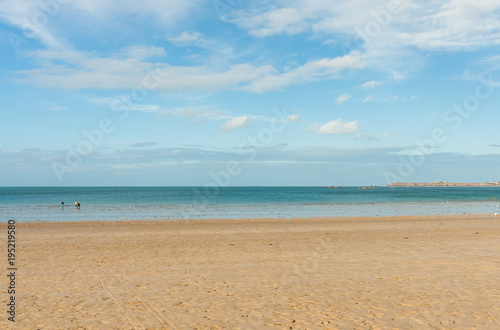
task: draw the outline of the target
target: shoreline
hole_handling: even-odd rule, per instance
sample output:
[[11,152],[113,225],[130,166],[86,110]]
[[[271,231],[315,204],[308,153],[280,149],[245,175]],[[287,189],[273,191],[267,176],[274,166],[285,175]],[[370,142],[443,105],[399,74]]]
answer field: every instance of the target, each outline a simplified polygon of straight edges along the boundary
[[[415,215],[393,216],[364,216],[352,217],[348,216],[334,217],[306,217],[284,218],[204,218],[178,219],[144,219],[122,220],[100,220],[78,221],[35,221],[31,220],[19,222],[16,221],[16,225],[20,227],[67,226],[89,226],[93,225],[104,226],[127,225],[148,225],[187,224],[234,223],[286,223],[290,224],[304,222],[346,222],[353,221],[358,222],[381,221],[409,221],[432,220],[446,220],[467,219],[471,220],[482,219],[500,219],[500,217],[493,214],[452,214],[434,215]],[[1,222],[0,228],[7,226],[6,222]]]

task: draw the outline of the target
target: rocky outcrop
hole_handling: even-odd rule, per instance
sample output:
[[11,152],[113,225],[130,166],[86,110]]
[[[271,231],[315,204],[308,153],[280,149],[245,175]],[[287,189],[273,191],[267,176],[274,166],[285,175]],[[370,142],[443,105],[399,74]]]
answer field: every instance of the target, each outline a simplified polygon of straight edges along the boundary
[[415,183],[397,182],[389,184],[388,187],[500,187],[500,181],[490,181],[492,182],[478,183],[468,183],[446,182],[439,182],[419,183]]

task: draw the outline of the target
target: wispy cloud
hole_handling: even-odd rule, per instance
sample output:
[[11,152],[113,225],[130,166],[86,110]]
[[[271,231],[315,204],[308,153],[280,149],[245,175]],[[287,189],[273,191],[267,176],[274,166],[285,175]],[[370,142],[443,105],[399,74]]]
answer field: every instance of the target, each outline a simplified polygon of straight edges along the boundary
[[408,96],[392,95],[394,96],[386,97],[378,97],[368,96],[362,101],[365,102],[406,102],[416,100],[420,98],[420,96],[416,95]]
[[[343,38],[327,39],[323,44],[341,48],[345,54],[355,49],[365,56],[364,66],[385,72],[394,80],[407,79],[425,67],[425,58],[422,51],[443,51],[447,52],[468,51],[500,45],[500,3],[493,0],[470,2],[459,0],[451,0],[439,2],[428,0],[417,2],[406,0],[397,2],[397,9],[391,13],[388,9],[389,5],[395,3],[379,0],[358,0],[337,2],[332,6],[330,1],[297,0],[285,2],[261,2],[247,10],[236,11],[235,16],[229,20],[255,37],[266,38],[282,35],[295,35],[309,33],[320,39],[326,36],[346,36]],[[373,25],[377,29],[378,33],[366,33]],[[386,17],[382,23],[380,15],[383,10]]]
[[[131,0],[116,1],[74,0],[60,5],[56,18],[49,17],[49,23],[37,26],[36,37],[50,49],[60,54],[37,52],[33,57],[47,60],[35,69],[18,71],[18,81],[50,88],[83,89],[118,89],[131,88],[142,80],[148,69],[155,68],[158,77],[163,80],[158,87],[159,91],[174,92],[192,90],[210,91],[236,88],[253,92],[263,92],[279,90],[293,85],[336,78],[346,69],[360,69],[373,67],[390,72],[394,79],[405,78],[404,68],[407,61],[412,61],[411,70],[418,70],[422,57],[413,49],[448,51],[463,51],[500,44],[500,2],[489,0],[470,2],[459,0],[449,0],[445,2],[425,1],[417,4],[407,0],[399,2],[398,12],[390,16],[390,22],[382,27],[380,36],[360,42],[356,49],[345,52],[345,56],[320,59],[310,59],[286,71],[282,71],[268,63],[248,61],[230,61],[226,66],[218,66],[210,62],[213,58],[199,58],[200,66],[183,66],[166,63],[166,53],[159,47],[146,47],[138,45],[131,45],[119,54],[111,54],[76,52],[68,53],[73,48],[65,41],[73,31],[66,32],[66,27],[56,24],[71,19],[72,25],[82,27],[115,19],[120,23],[126,23],[120,20],[130,14],[152,21],[173,44],[179,47],[189,46],[205,48],[214,48],[218,41],[193,30],[186,30],[174,35],[166,28],[187,17],[200,4],[200,0],[189,1],[173,0],[163,1],[145,0],[138,3]],[[260,38],[285,34],[292,35],[307,32],[317,37],[328,35],[343,35],[350,39],[360,39],[354,29],[364,30],[369,22],[378,22],[374,14],[388,6],[387,2],[379,0],[365,0],[341,1],[334,6],[328,1],[297,0],[286,2],[260,2],[246,6],[246,10],[235,10],[228,21],[238,26],[251,35]],[[26,0],[5,0],[0,3],[0,20],[20,31],[26,30],[26,21],[31,21],[36,13],[44,13],[38,3]],[[373,81],[364,83],[365,88],[373,88],[380,82]],[[145,61],[152,57],[163,57],[163,61]],[[342,40],[335,40],[335,44],[342,44]],[[331,38],[323,43],[332,43]],[[103,24],[95,24],[99,28]]]
[[302,84],[313,81],[333,79],[339,76],[344,69],[359,69],[365,66],[362,56],[355,53],[343,56],[312,61],[280,73],[270,65],[264,65],[256,66],[250,63],[233,64],[223,69],[217,68],[212,68],[208,65],[190,66],[174,66],[164,63],[144,61],[148,57],[163,55],[163,50],[156,47],[142,47],[137,46],[132,49],[128,48],[118,53],[119,55],[98,56],[92,53],[69,51],[39,51],[32,53],[34,57],[46,59],[39,68],[17,72],[17,82],[48,88],[71,89],[106,89],[115,90],[133,88],[146,82],[153,86],[155,90],[167,92],[192,91],[214,91],[228,89],[240,89],[258,93],[277,90],[296,84]]
[[130,144],[129,147],[136,148],[142,148],[154,146],[158,145],[158,143],[156,142],[138,142],[136,143]]
[[247,123],[248,117],[246,116],[240,116],[229,120],[220,125],[220,131],[224,133],[232,131],[242,127]]
[[352,97],[349,93],[345,93],[339,96],[335,99],[336,103],[340,104],[347,101],[348,100],[352,98]]
[[[172,66],[164,63],[143,61],[147,51],[139,52],[136,46],[135,54],[140,53],[140,57],[125,56],[126,52],[121,52],[125,57],[107,56],[98,56],[92,53],[80,52],[36,51],[33,56],[46,59],[39,68],[19,71],[17,81],[46,88],[73,89],[107,89],[111,90],[130,89],[147,84],[156,90],[168,92],[191,91],[209,91],[233,88],[247,84],[269,74],[275,70],[267,65],[257,67],[249,63],[231,65],[223,70],[209,67],[205,65],[195,66]],[[160,53],[155,50],[149,53],[149,56],[156,56]]]
[[40,101],[40,106],[44,109],[48,110],[49,111],[66,111],[70,109],[66,106],[58,105],[51,102],[42,101],[41,103]]
[[360,54],[354,52],[348,55],[331,58],[324,58],[320,60],[309,61],[302,65],[288,70],[286,72],[278,73],[277,70],[271,70],[265,75],[258,77],[241,89],[254,92],[263,92],[282,89],[282,88],[297,84],[302,84],[314,81],[333,79],[339,77],[343,70],[348,69],[360,69],[366,67],[363,58]]
[[198,32],[193,32],[185,31],[180,34],[176,36],[167,38],[171,42],[177,46],[183,47],[190,46],[194,46],[204,48],[208,48],[214,45],[215,41],[211,39],[205,38],[202,34]]
[[379,81],[371,80],[366,82],[361,85],[361,88],[365,89],[369,89],[377,87],[383,84],[381,83],[383,82]]
[[166,117],[179,117],[201,119],[206,119],[221,120],[231,118],[231,116],[224,113],[218,110],[202,110],[194,108],[175,108],[177,109],[163,110],[159,112],[156,118],[159,119]]
[[[48,47],[53,48],[63,48],[67,47],[64,41],[59,38],[51,29],[50,18],[42,9],[39,3],[27,0],[5,0],[0,2],[0,20],[14,27],[18,28],[21,32],[22,38],[34,38],[40,41]],[[33,17],[41,17],[46,19],[45,24],[41,24],[33,21]]]
[[299,122],[301,121],[300,116],[299,114],[293,114],[289,116],[288,116],[286,120],[286,121],[290,123],[293,122]]
[[380,134],[372,136],[369,137],[370,140],[381,140],[386,139],[390,137],[390,133],[382,133],[384,134]]
[[[23,37],[35,38],[51,49],[71,49],[65,37],[71,37],[72,28],[84,29],[92,26],[93,30],[106,26],[100,23],[113,20],[119,17],[128,17],[132,15],[137,18],[147,19],[154,22],[157,29],[166,29],[184,18],[194,9],[198,7],[201,0],[186,1],[182,0],[168,0],[164,1],[152,0],[144,0],[140,2],[129,0],[111,0],[107,1],[87,0],[81,0],[46,2],[42,4],[29,0],[2,0],[0,4],[0,20],[19,29],[23,33]],[[71,26],[60,26],[57,22],[63,22],[71,20]]]
[[426,11],[416,8],[412,11],[415,17],[412,21],[410,26],[413,30],[400,31],[398,37],[404,42],[428,50],[470,50],[480,47],[496,45],[500,44],[500,19],[499,17],[500,3],[493,1],[477,1],[473,3],[460,0],[452,0],[442,3],[435,3],[434,5],[428,6]]
[[[491,0],[471,2],[460,0],[451,0],[444,2],[423,1],[417,4],[410,1],[400,1],[398,8],[389,18],[389,24],[381,26],[382,32],[397,44],[403,43],[409,46],[415,46],[428,50],[446,50],[469,49],[476,47],[482,47],[500,44],[500,19],[498,14],[500,3]],[[386,9],[388,3],[377,0],[362,0],[346,1],[338,3],[333,7],[329,1],[308,1],[304,0],[269,4],[256,6],[250,11],[240,11],[231,21],[258,37],[267,37],[275,35],[286,34],[292,35],[309,31],[333,34],[355,34],[354,29],[364,30],[368,22],[377,22],[376,14],[382,9]]]
[[343,134],[358,133],[359,129],[358,121],[346,122],[345,124],[341,119],[337,119],[328,122],[320,126],[316,125],[311,126],[306,128],[307,131],[311,131],[319,134],[338,135]]
[[[88,99],[88,102],[101,106],[112,108],[119,103],[125,102],[122,96],[117,96],[115,97],[95,97]],[[159,105],[149,104],[141,104],[130,101],[126,103],[128,111],[149,112],[157,112],[161,109]]]

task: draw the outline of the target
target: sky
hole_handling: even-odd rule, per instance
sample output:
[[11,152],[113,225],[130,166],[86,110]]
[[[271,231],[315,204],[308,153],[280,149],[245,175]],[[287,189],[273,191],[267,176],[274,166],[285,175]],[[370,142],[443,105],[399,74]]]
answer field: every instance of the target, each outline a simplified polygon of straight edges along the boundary
[[410,182],[445,181],[475,182],[500,181],[500,2],[496,0],[450,0],[446,1],[376,0],[327,1],[323,0],[219,0],[211,1],[191,0],[104,0],[0,0],[0,186],[137,186],[269,185],[273,186],[382,185],[397,181]]

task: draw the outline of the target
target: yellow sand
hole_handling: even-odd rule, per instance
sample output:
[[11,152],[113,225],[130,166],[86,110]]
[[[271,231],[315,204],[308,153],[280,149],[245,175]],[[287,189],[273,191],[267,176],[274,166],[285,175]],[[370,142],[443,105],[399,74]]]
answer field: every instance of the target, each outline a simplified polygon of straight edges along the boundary
[[[459,217],[416,217],[380,219],[337,219],[226,221],[134,222],[59,224],[18,224],[18,303],[16,328],[6,321],[7,312],[2,312],[0,328],[78,329],[277,329],[381,329],[422,328],[451,329],[472,328],[491,329],[500,328],[500,217],[463,216]],[[6,247],[6,229],[3,225],[0,244]],[[0,289],[5,301],[7,284],[5,278]]]

